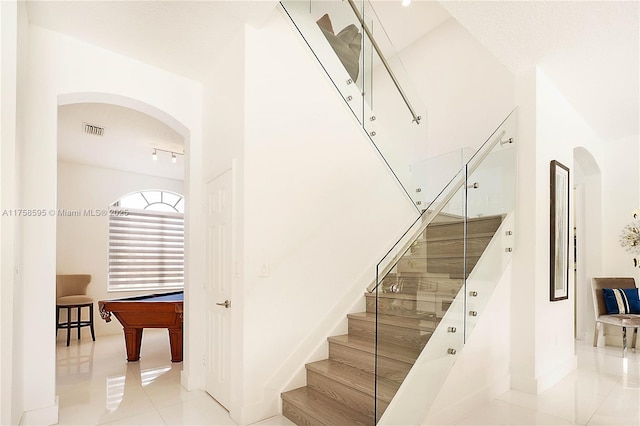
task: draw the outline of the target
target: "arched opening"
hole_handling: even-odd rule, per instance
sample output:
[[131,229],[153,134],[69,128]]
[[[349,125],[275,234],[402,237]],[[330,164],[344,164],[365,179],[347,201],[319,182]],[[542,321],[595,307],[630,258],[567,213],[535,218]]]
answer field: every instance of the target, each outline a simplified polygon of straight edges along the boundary
[[575,335],[579,340],[588,339],[594,334],[595,318],[591,288],[591,278],[600,275],[602,268],[602,261],[599,250],[593,248],[602,247],[602,220],[601,205],[602,201],[601,188],[601,171],[592,154],[586,149],[578,146],[574,151],[574,160],[573,189],[574,211],[575,297]]
[[[160,190],[159,194],[186,194],[173,201],[172,205],[182,210],[188,195],[189,158],[187,153],[190,137],[190,130],[169,114],[151,105],[128,97],[106,93],[76,93],[59,95],[57,113],[58,130],[57,139],[58,158],[57,177],[57,210],[78,214],[56,217],[56,265],[58,273],[78,273],[82,270],[95,276],[88,292],[96,301],[120,296],[108,290],[109,213],[101,216],[100,211],[110,212],[113,202],[129,194],[153,188]],[[95,320],[97,339],[102,335],[123,333],[120,325],[115,322],[107,324],[97,316]],[[94,133],[84,134],[84,121],[91,125],[104,126],[103,137]],[[65,150],[65,158],[59,157],[64,144],[63,138],[74,138],[73,144]],[[82,119],[82,112],[91,117],[100,117],[97,122]],[[151,156],[157,150],[158,156]]]

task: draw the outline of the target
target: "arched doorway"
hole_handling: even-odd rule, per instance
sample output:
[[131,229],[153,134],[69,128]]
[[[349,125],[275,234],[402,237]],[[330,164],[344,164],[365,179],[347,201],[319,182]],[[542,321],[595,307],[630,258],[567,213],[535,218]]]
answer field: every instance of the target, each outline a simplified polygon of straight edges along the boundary
[[[117,116],[118,120],[127,121],[127,117],[132,120],[134,127],[146,127],[149,122],[155,122],[152,128],[161,133],[166,132],[171,133],[173,139],[180,139],[180,149],[157,146],[159,152],[155,161],[152,155],[154,144],[140,148],[146,165],[140,169],[141,182],[135,182],[130,178],[137,173],[135,169],[125,170],[124,163],[131,167],[130,160],[133,155],[112,146],[121,167],[115,166],[113,162],[92,175],[89,179],[76,179],[74,185],[80,188],[84,188],[86,193],[94,192],[91,196],[76,200],[67,194],[65,200],[72,200],[80,204],[69,206],[58,203],[57,207],[68,210],[98,208],[108,208],[109,204],[124,193],[147,188],[160,189],[185,194],[189,193],[189,175],[187,171],[189,165],[188,146],[190,139],[189,129],[167,113],[151,105],[124,96],[101,93],[78,93],[58,96],[58,125],[63,110],[88,108],[92,106],[102,107],[106,115]],[[101,279],[95,279],[94,285],[99,286],[101,294],[93,294],[95,301],[115,296],[107,294],[106,263],[90,253],[97,251],[104,251],[108,245],[105,227],[99,241],[92,239],[98,231],[82,232],[90,228],[96,228],[95,224],[77,224],[85,218],[76,218],[74,223],[64,225],[62,231],[71,232],[82,238],[81,244],[90,244],[91,248],[75,251],[83,253],[80,260],[84,262],[82,266],[92,267],[103,275]],[[56,180],[59,185],[73,181],[74,176],[79,176],[69,167],[58,166]],[[149,175],[150,167],[161,166],[183,170],[177,175],[161,177]],[[57,270],[64,272],[70,272],[64,268],[76,266],[70,259],[74,256],[68,256],[62,259],[57,255]],[[72,244],[72,239],[64,237],[58,224],[57,239],[57,252],[61,246]],[[98,333],[100,328],[106,329],[110,324],[105,324],[98,316],[95,320]],[[173,150],[179,153],[176,163],[172,162]],[[57,142],[60,146],[60,137],[62,130],[59,125]],[[185,333],[185,347],[188,346],[188,333]],[[97,144],[98,138],[86,141]],[[107,126],[104,133],[115,130]],[[98,150],[97,146],[90,147],[104,154],[104,150]],[[82,123],[75,123],[79,132]],[[122,333],[116,323],[117,333]],[[176,186],[175,181],[184,181]],[[94,221],[101,218],[86,218]],[[81,166],[86,170],[92,166]],[[185,359],[185,370],[189,361]],[[187,214],[185,222],[190,220]],[[104,227],[98,223],[97,228]],[[157,186],[154,182],[161,182]]]
[[592,154],[586,149],[582,147],[574,148],[573,183],[574,219],[575,289],[575,335],[578,340],[590,339],[593,335],[595,320],[591,290],[591,278],[600,275],[602,268],[602,262],[599,251],[592,248],[602,246],[602,220],[601,205],[602,201],[601,188],[601,171]]

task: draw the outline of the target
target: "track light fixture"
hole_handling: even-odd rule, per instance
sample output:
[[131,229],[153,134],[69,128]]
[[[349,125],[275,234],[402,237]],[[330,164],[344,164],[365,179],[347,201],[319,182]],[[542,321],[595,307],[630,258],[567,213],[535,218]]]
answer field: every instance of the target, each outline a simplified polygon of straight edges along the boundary
[[152,154],[152,159],[157,162],[157,151],[165,152],[171,154],[171,159],[172,163],[176,163],[177,161],[177,155],[184,155],[184,152],[181,153],[162,149],[158,148],[154,148]]

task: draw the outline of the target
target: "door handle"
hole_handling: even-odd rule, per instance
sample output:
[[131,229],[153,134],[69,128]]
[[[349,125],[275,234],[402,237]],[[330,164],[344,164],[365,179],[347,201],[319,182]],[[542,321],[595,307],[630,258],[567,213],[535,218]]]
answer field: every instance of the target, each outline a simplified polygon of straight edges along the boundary
[[223,306],[226,308],[230,308],[231,304],[232,303],[228,300],[226,300],[222,303],[216,303],[216,305]]

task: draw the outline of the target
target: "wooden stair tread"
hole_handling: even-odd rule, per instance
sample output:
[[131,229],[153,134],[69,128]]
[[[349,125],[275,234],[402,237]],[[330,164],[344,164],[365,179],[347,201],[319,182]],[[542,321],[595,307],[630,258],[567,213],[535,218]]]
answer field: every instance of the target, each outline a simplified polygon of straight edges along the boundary
[[[485,221],[497,221],[502,222],[502,221],[506,215],[488,215],[490,216],[472,217],[466,219],[467,223],[475,223]],[[449,225],[463,223],[463,219],[464,218],[460,217],[456,220],[444,221],[431,222],[428,226],[447,226]]]
[[[450,301],[460,289],[465,273],[459,266],[465,261],[464,250],[458,250],[463,244],[467,252],[466,261],[470,271],[482,254],[504,219],[504,215],[469,218],[465,227],[461,217],[445,216],[427,226],[411,249],[403,255],[390,273],[380,280],[380,293],[365,293],[365,304],[368,311],[348,314],[348,334],[328,337],[330,358],[306,364],[307,386],[282,393],[283,415],[300,425],[371,425],[377,423],[374,414],[374,394],[377,399],[378,417],[386,409],[441,320],[438,316],[440,305]],[[463,236],[460,229],[465,229],[468,243],[462,244]],[[396,292],[385,293],[381,291],[401,290]]]
[[386,275],[383,279],[391,279],[395,278],[399,275],[402,277],[418,277],[422,278],[445,279],[450,279],[451,277],[449,273],[438,272],[420,271],[404,271],[400,272],[391,272]]
[[[383,293],[378,293],[378,298],[403,300],[410,301],[432,301],[434,296],[451,296],[451,293],[447,292],[446,293],[435,291],[422,291],[414,293],[393,292]],[[377,294],[371,293],[366,292],[365,295],[366,298],[375,299]],[[460,287],[463,285],[461,283]]]
[[[365,371],[330,359],[310,363],[306,365],[307,370],[320,374],[342,384],[369,395],[373,398],[374,392],[374,375]],[[382,401],[389,403],[395,394],[401,384],[386,378],[378,377],[377,386],[377,398]]]
[[[420,245],[430,242],[435,242],[455,240],[459,240],[464,239],[464,235],[460,234],[452,236],[443,236],[435,237],[419,238],[415,241]],[[492,238],[495,234],[495,232],[486,232],[482,233],[468,233],[466,238],[469,239],[488,238]]]
[[[393,315],[377,314],[377,320],[379,324],[383,324],[408,328],[424,331],[433,331],[434,329],[433,325],[434,321],[439,321],[439,319],[431,316],[418,318],[412,317],[404,317]],[[371,322],[376,322],[376,313],[372,312],[361,312],[359,313],[348,314],[348,318]]]
[[283,400],[293,405],[314,419],[318,424],[325,425],[353,425],[372,426],[374,418],[338,402],[322,393],[305,386],[294,390],[285,392],[281,395]]
[[[384,357],[411,364],[413,364],[421,352],[418,348],[410,348],[383,342],[378,342],[378,355]],[[346,335],[333,336],[328,338],[328,342],[350,347],[365,352],[373,354],[375,353],[375,341],[372,339],[367,339],[362,337],[345,334]]]
[[[428,260],[437,259],[464,258],[464,252],[459,252],[461,253],[441,254],[435,253],[426,255],[424,254],[405,254],[400,260],[406,259],[411,260]],[[472,258],[479,259],[480,255],[478,254],[467,254],[467,259]],[[401,272],[404,273],[404,271]]]

